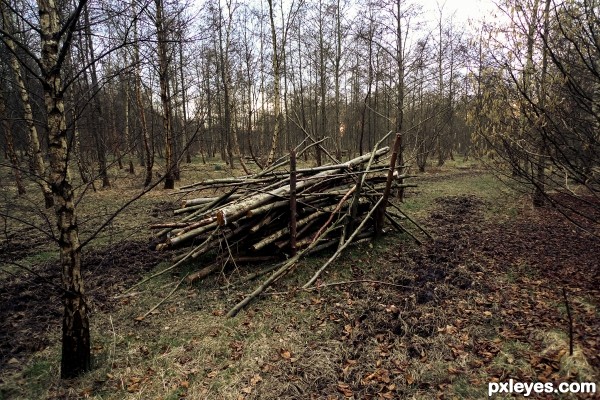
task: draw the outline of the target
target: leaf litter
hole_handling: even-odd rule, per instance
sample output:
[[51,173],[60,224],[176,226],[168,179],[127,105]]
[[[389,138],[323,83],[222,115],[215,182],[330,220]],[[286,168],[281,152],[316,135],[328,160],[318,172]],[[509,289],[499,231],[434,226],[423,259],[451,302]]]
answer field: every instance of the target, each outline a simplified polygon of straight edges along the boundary
[[[280,363],[272,380],[300,382],[287,390],[265,390],[250,398],[313,398],[307,393],[318,394],[323,398],[379,399],[412,397],[441,398],[486,396],[487,382],[513,380],[525,382],[598,381],[600,377],[600,294],[597,280],[600,272],[597,250],[600,246],[599,238],[572,227],[553,208],[533,209],[524,208],[512,221],[500,224],[484,218],[485,202],[476,196],[464,195],[439,198],[428,223],[437,240],[418,248],[400,243],[395,249],[382,256],[376,268],[370,268],[360,258],[352,267],[352,280],[357,281],[366,278],[394,283],[394,287],[372,283],[351,284],[338,293],[322,288],[317,301],[309,301],[308,307],[321,311],[335,326],[332,339],[337,349],[327,358],[335,361],[335,370],[319,374],[319,380],[302,369],[322,347],[307,347],[294,367]],[[575,354],[582,362],[569,364],[567,325],[561,291],[562,286],[567,289],[575,316]],[[263,390],[271,386],[266,378]],[[578,398],[592,398],[581,393]],[[561,339],[548,340],[556,335]]]

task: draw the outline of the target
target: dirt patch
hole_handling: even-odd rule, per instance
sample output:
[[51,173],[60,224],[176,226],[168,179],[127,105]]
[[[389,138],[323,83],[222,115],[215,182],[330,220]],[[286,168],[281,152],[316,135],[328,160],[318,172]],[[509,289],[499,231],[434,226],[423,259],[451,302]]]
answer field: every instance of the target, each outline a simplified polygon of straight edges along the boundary
[[31,254],[42,246],[50,244],[50,238],[42,236],[41,232],[28,228],[27,228],[2,235],[3,237],[0,241],[0,262],[7,262],[21,259]]
[[486,235],[474,243],[484,257],[500,262],[520,266],[542,276],[553,283],[572,288],[578,288],[593,291],[600,287],[600,260],[597,253],[600,243],[599,238],[587,233],[581,229],[564,221],[561,214],[554,209],[532,210],[513,221],[505,223],[502,227],[490,228]]
[[150,211],[150,215],[155,218],[173,217],[173,210],[179,208],[179,205],[172,201],[161,200],[154,205]]
[[[60,268],[57,264],[48,262],[37,266],[29,272],[24,271],[8,276],[0,282],[0,354],[0,372],[11,365],[9,359],[25,360],[34,352],[41,350],[49,345],[51,334],[60,328],[62,321],[62,307],[60,299]],[[155,267],[168,254],[149,251],[147,242],[121,242],[110,249],[99,251],[84,252],[83,257],[82,273],[87,290],[88,300],[91,313],[109,310],[114,306],[115,302],[112,297],[138,280],[141,275]]]
[[[573,298],[586,299],[585,304],[570,304],[575,315],[575,342],[580,345],[587,358],[594,368],[600,369],[600,260],[598,256],[600,238],[591,233],[596,228],[587,220],[577,217],[583,229],[565,220],[564,216],[556,208],[525,209],[517,218],[500,226],[489,226],[485,228],[485,233],[473,242],[473,257],[491,265],[491,280],[501,274],[506,266],[511,266],[513,282],[508,282],[510,290],[496,291],[497,302],[508,306],[504,321],[513,329],[512,333],[525,337],[532,326],[545,326],[550,330],[567,331],[567,324],[563,288],[573,303]],[[598,207],[587,202],[575,201],[569,205],[585,215],[593,216]],[[562,198],[563,205],[569,199]]]
[[[402,385],[390,386],[390,382],[402,382],[409,387],[417,377],[408,372],[412,364],[425,362],[430,351],[441,352],[436,347],[436,336],[440,335],[439,330],[452,323],[450,316],[435,311],[459,297],[469,296],[465,291],[482,290],[482,285],[465,265],[469,258],[470,231],[481,221],[481,210],[485,203],[473,196],[454,196],[439,199],[437,209],[432,213],[430,225],[435,227],[434,234],[435,240],[420,247],[407,249],[400,248],[380,270],[375,271],[378,280],[395,283],[404,287],[387,287],[383,285],[372,285],[368,287],[353,287],[349,289],[349,296],[356,301],[357,308],[349,328],[345,325],[342,334],[350,332],[347,343],[353,349],[351,366],[342,378],[357,398],[368,398],[383,393],[389,396],[408,396],[411,391],[402,390]],[[434,384],[423,380],[420,390],[431,390]]]

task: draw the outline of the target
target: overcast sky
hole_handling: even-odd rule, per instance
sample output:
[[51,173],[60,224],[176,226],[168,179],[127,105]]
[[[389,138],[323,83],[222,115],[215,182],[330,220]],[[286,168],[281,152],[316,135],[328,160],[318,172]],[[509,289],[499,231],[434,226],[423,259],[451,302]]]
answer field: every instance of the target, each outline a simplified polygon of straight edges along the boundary
[[457,22],[466,22],[470,19],[480,20],[484,18],[490,19],[491,15],[495,12],[496,6],[492,0],[419,0],[418,3],[422,5],[425,11],[437,20],[439,5],[443,5],[443,12],[446,17],[454,14],[454,20]]

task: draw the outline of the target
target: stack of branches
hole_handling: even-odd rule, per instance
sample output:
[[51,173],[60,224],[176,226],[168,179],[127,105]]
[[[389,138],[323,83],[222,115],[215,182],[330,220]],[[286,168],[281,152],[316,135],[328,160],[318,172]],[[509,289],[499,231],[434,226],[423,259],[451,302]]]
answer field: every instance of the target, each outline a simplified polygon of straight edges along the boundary
[[271,272],[270,277],[227,314],[232,316],[270,285],[295,267],[300,257],[328,248],[338,247],[335,252],[304,287],[311,286],[322,271],[341,254],[348,245],[361,239],[369,238],[382,234],[385,219],[396,229],[407,232],[400,223],[407,220],[421,227],[388,200],[392,188],[415,186],[403,182],[408,176],[399,174],[396,161],[400,139],[398,135],[387,167],[380,162],[389,151],[389,147],[378,148],[383,139],[371,152],[346,162],[311,168],[296,169],[295,152],[290,153],[289,162],[280,163],[255,175],[233,178],[206,180],[180,189],[187,194],[207,189],[227,188],[222,195],[215,197],[199,197],[185,200],[180,209],[175,210],[176,215],[186,215],[177,222],[153,225],[154,229],[160,230],[156,250],[185,247],[186,251],[176,258],[170,270],[189,260],[213,253],[217,254],[216,261],[187,277],[190,282],[201,279],[231,263],[235,265],[246,262],[275,260],[279,262],[258,273],[251,274],[247,279]]

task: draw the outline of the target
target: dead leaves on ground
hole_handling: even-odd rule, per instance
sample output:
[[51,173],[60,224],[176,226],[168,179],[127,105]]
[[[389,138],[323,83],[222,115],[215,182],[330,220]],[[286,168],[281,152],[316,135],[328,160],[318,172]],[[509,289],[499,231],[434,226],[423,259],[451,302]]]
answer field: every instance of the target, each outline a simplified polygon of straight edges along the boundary
[[[559,248],[540,258],[527,242],[527,238],[512,229],[528,223],[522,221],[509,227],[485,223],[477,215],[478,202],[458,201],[441,203],[452,208],[442,212],[446,217],[436,221],[438,231],[443,236],[442,245],[418,250],[413,267],[401,253],[396,264],[381,261],[376,279],[396,280],[403,285],[408,278],[410,284],[418,283],[431,289],[431,295],[423,305],[411,301],[411,292],[359,285],[351,286],[342,295],[351,300],[350,304],[336,303],[328,308],[329,320],[337,326],[336,336],[352,356],[343,362],[335,391],[347,398],[386,398],[390,392],[396,398],[412,393],[410,387],[440,396],[451,394],[456,380],[467,381],[471,389],[485,391],[487,381],[511,378],[524,381],[565,379],[560,370],[564,350],[549,355],[543,354],[544,346],[535,333],[557,331],[565,333],[568,327],[559,285],[565,284],[563,272],[554,278],[533,268],[523,270],[521,266],[537,258],[553,265],[564,263]],[[569,289],[571,306],[575,316],[576,341],[586,351],[589,359],[593,359],[600,343],[599,331],[598,292],[582,291],[587,284],[578,289],[575,281]],[[555,232],[534,219],[530,224],[541,238],[551,236],[553,244],[565,246],[564,229]],[[470,285],[453,284],[442,286],[456,271],[469,274]],[[522,244],[514,248],[498,241],[498,236],[507,242],[519,236]],[[440,369],[446,373],[441,378],[422,366]],[[393,362],[400,353],[403,365],[396,367]],[[355,279],[361,278],[363,272],[357,267]],[[431,262],[437,263],[433,271],[428,267]],[[447,291],[440,296],[437,292],[440,288]],[[526,221],[530,214],[518,217]],[[320,298],[311,305],[322,303]]]
[[247,397],[246,396],[251,394],[259,383],[263,381],[263,378],[258,374],[254,374],[249,380],[248,385],[244,387],[241,389],[241,393],[238,397],[238,400],[243,400]]

